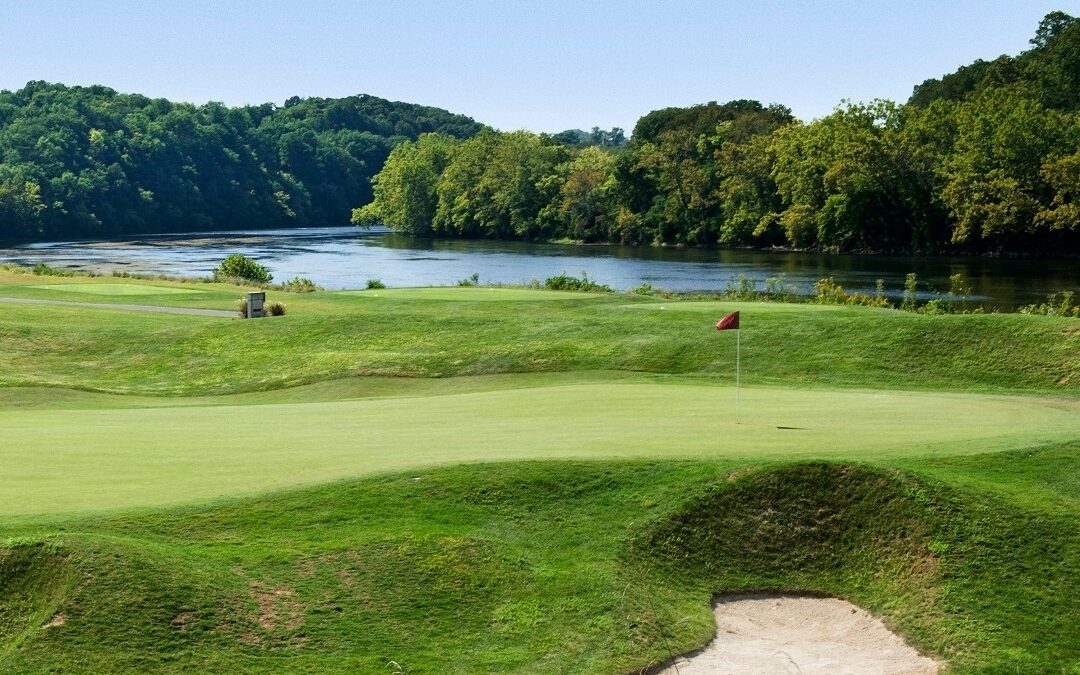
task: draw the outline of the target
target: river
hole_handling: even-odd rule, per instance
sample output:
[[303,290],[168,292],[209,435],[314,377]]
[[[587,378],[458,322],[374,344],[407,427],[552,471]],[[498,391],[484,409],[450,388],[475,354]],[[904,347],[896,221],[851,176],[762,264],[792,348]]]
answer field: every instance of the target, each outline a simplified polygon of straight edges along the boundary
[[622,291],[646,284],[674,291],[718,291],[742,277],[762,281],[782,275],[788,284],[807,294],[816,280],[830,276],[849,291],[872,293],[877,279],[883,279],[887,295],[899,298],[907,272],[916,272],[924,300],[949,287],[949,275],[963,273],[973,290],[972,304],[1007,311],[1019,305],[1042,301],[1048,293],[1066,290],[1080,291],[1080,261],[1073,259],[1019,259],[954,257],[876,256],[734,250],[715,250],[488,241],[426,240],[397,235],[385,230],[335,227],[148,236],[102,241],[47,242],[0,249],[0,262],[37,263],[85,271],[205,276],[228,254],[241,253],[254,257],[270,269],[276,282],[303,276],[328,289],[363,288],[369,279],[379,279],[389,287],[451,285],[476,273],[482,283],[523,284],[565,272],[576,277],[587,271],[589,277]]

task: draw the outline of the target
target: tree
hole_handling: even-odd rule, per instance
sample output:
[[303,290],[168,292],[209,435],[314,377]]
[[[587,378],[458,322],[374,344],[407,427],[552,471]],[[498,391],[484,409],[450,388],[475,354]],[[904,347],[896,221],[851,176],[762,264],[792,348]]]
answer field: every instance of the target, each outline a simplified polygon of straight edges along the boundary
[[431,236],[438,203],[438,185],[453,155],[458,140],[442,134],[424,134],[415,142],[407,142],[394,149],[374,181],[374,200],[364,207],[353,211],[353,224],[366,225],[383,224],[399,232],[419,236]]

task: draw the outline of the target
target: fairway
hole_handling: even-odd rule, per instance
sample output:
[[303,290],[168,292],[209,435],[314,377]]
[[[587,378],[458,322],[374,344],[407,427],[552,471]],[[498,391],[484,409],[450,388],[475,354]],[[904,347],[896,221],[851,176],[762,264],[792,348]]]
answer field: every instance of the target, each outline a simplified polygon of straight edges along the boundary
[[201,289],[129,283],[83,283],[50,284],[32,285],[31,288],[91,295],[114,296],[174,295],[203,293]]
[[45,408],[0,411],[0,457],[6,476],[0,487],[0,512],[9,515],[96,510],[183,503],[436,464],[536,459],[687,458],[765,460],[819,458],[877,461],[899,457],[947,455],[1035,446],[1074,439],[1080,434],[1080,402],[1066,399],[960,394],[744,387],[741,423],[735,425],[733,388],[697,384],[609,381],[594,383],[365,400],[253,405],[181,405],[174,407],[66,410]]

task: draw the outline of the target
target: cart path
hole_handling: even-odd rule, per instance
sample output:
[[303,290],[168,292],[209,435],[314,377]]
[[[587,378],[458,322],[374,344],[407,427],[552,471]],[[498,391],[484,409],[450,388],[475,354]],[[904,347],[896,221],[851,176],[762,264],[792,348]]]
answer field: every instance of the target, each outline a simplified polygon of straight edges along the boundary
[[233,311],[193,308],[111,303],[93,303],[38,299],[0,297],[0,302],[5,303],[43,305],[53,305],[116,310],[148,312],[234,318],[238,318],[238,312]]

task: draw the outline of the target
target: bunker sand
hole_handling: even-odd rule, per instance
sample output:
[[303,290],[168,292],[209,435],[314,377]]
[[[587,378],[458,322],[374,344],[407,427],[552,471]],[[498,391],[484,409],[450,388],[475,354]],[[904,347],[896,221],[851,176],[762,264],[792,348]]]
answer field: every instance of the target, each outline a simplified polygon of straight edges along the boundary
[[888,630],[880,620],[848,602],[839,599],[778,595],[740,595],[720,597],[715,606],[717,634],[713,641],[699,652],[679,658],[671,665],[661,671],[661,675],[692,675],[740,673],[781,674],[791,673],[905,675],[935,675],[940,667],[937,662],[921,655]]

